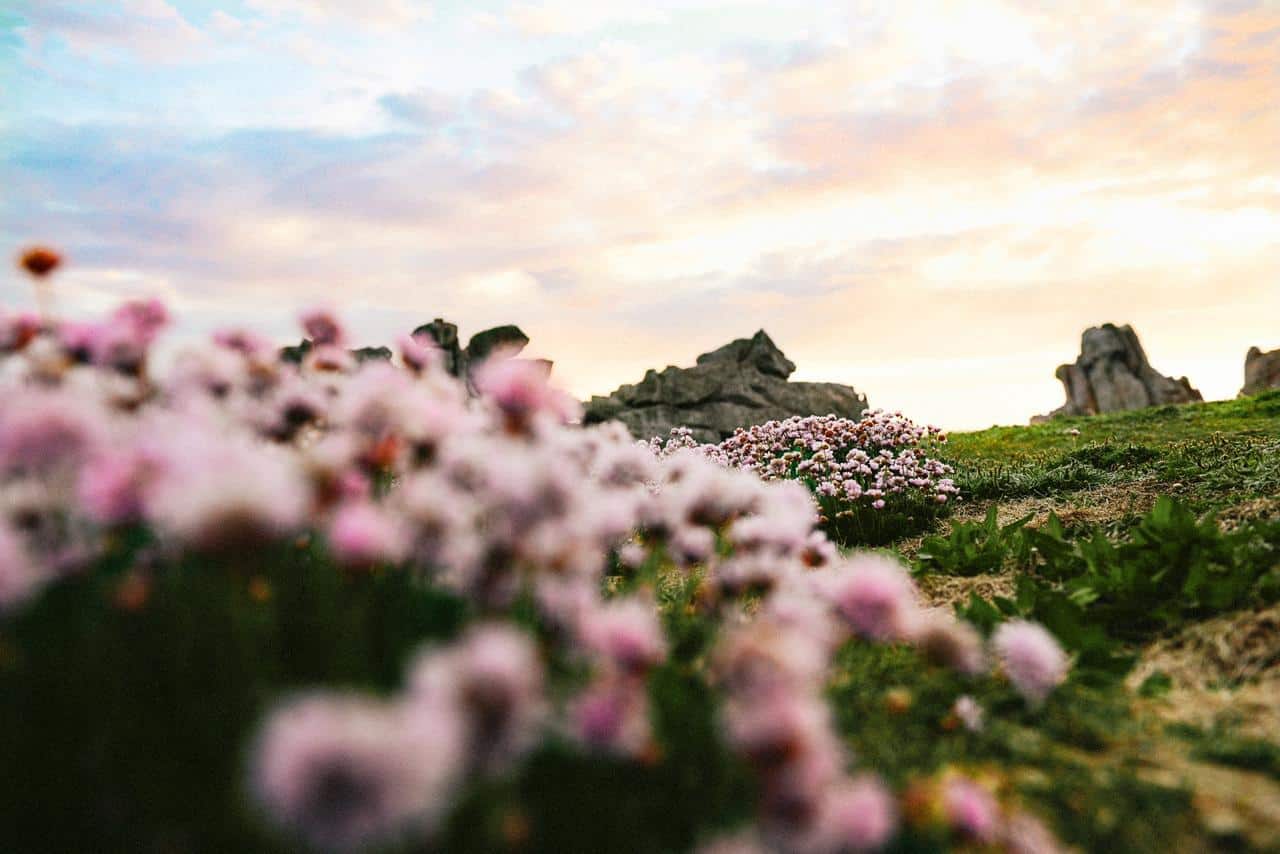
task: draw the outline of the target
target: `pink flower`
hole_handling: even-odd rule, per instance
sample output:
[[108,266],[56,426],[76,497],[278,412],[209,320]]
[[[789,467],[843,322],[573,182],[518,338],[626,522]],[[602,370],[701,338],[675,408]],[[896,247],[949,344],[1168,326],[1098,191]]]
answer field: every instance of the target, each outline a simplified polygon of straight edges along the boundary
[[81,508],[90,518],[102,524],[111,525],[141,519],[145,509],[145,493],[149,481],[161,463],[142,451],[135,449],[127,449],[111,453],[100,453],[87,464],[81,472],[77,487]]
[[986,657],[981,636],[969,623],[963,622],[944,612],[931,611],[921,615],[912,632],[912,640],[923,656],[932,663],[948,667],[966,676],[976,676],[986,669]]
[[544,414],[561,423],[577,419],[581,413],[581,406],[577,401],[549,384],[545,366],[538,362],[520,359],[498,357],[487,360],[474,373],[475,386],[481,394],[495,403],[512,425],[523,426],[536,416]]
[[269,340],[247,330],[234,328],[216,331],[212,337],[215,344],[250,359],[261,360],[273,356],[275,349]]
[[969,732],[978,732],[982,730],[984,725],[984,711],[982,707],[972,696],[964,695],[957,698],[952,707],[952,713]]
[[409,546],[408,533],[400,519],[371,502],[356,500],[342,505],[335,513],[328,530],[328,541],[335,558],[344,565],[355,567],[366,567],[386,563],[393,564],[404,560]]
[[948,821],[956,831],[981,842],[993,842],[999,827],[999,809],[992,795],[984,788],[966,778],[956,777],[948,782],[943,794],[943,805]]
[[1065,849],[1052,832],[1037,818],[1025,812],[1019,812],[1009,818],[1004,829],[1004,842],[1009,854],[1057,854]]
[[818,850],[836,852],[859,852],[879,850],[895,835],[898,820],[896,804],[891,794],[877,777],[867,775],[854,780],[828,793],[823,799],[818,819]]
[[411,674],[411,706],[447,704],[458,710],[467,729],[466,741],[472,767],[491,772],[506,768],[534,745],[546,715],[546,706],[543,696],[543,668],[531,637],[503,624],[494,623],[473,626],[454,647],[426,652]]
[[258,799],[272,819],[318,848],[349,852],[392,841],[408,830],[426,831],[447,807],[457,767],[456,730],[447,725],[428,726],[403,714],[397,707],[354,697],[320,695],[293,701],[274,712],[266,722],[253,757],[253,785]]
[[992,637],[992,643],[1004,671],[1016,690],[1033,706],[1041,705],[1052,690],[1065,680],[1070,666],[1069,659],[1053,636],[1042,625],[1024,620],[1011,620],[1000,625]]
[[894,559],[864,552],[843,564],[839,563],[823,571],[822,582],[826,595],[835,607],[838,614],[846,620],[856,633],[871,640],[884,641],[899,639],[910,632],[918,608],[915,587],[903,566]]
[[300,320],[307,338],[317,347],[344,347],[346,342],[346,333],[341,323],[334,312],[325,308],[316,307],[305,311],[300,316]]
[[46,474],[53,470],[73,470],[94,452],[101,438],[99,426],[104,414],[83,400],[68,393],[38,391],[11,395],[0,409],[0,469]]
[[634,756],[641,754],[651,741],[647,696],[643,681],[630,679],[604,678],[590,686],[572,702],[569,712],[573,734],[585,746],[603,752]]
[[147,515],[159,529],[196,548],[215,550],[245,547],[289,533],[303,524],[309,494],[295,458],[276,446],[219,435],[195,419],[183,418],[153,425],[166,444],[158,457],[164,461],[146,494]]
[[397,339],[398,349],[402,360],[406,366],[417,374],[443,365],[443,353],[429,336],[403,335]]
[[6,354],[20,351],[36,336],[40,329],[41,323],[38,317],[31,313],[10,313],[6,311],[0,310],[0,354]]
[[0,612],[9,610],[30,598],[40,585],[43,579],[32,562],[19,535],[5,523],[0,522]]
[[656,604],[645,599],[633,597],[609,602],[584,615],[580,631],[584,645],[596,654],[605,657],[626,673],[640,673],[661,662],[665,656],[666,648]]

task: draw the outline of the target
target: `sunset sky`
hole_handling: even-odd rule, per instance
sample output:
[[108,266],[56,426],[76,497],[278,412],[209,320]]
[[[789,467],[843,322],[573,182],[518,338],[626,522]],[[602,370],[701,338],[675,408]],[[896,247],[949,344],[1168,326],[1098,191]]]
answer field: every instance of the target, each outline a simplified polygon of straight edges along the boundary
[[[1053,368],[1075,357],[1083,328],[1107,321],[1134,324],[1157,370],[1190,379],[1209,399],[1235,396],[1247,347],[1280,348],[1280,2],[1047,2],[566,2],[419,2],[415,0],[34,0],[0,1],[0,250],[42,241],[66,250],[68,267],[55,283],[61,313],[88,317],[132,295],[164,297],[187,336],[245,323],[289,340],[298,308],[323,300],[343,310],[361,344],[375,344],[440,315],[471,333],[503,322],[520,324],[569,390],[585,398],[764,327],[799,368],[795,378],[852,383],[876,404],[954,429],[1020,422],[1063,401]],[[31,306],[28,282],[10,268],[0,274],[0,304]]]

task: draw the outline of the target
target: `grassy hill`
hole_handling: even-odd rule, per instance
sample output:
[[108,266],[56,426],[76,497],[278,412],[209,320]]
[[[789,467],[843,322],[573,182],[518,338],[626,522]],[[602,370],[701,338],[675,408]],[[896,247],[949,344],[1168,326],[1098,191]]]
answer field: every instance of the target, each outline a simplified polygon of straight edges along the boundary
[[1003,427],[952,436],[946,450],[965,498],[928,535],[899,540],[893,548],[913,562],[921,589],[936,604],[950,604],[981,625],[1016,615],[1040,619],[1075,651],[1084,675],[1051,711],[1052,723],[1018,733],[1001,726],[991,742],[1021,755],[982,758],[1007,763],[1008,784],[1056,814],[1064,837],[1091,850],[1276,850],[1280,845],[1280,593],[1280,392],[1247,399],[1161,408],[1024,427]]

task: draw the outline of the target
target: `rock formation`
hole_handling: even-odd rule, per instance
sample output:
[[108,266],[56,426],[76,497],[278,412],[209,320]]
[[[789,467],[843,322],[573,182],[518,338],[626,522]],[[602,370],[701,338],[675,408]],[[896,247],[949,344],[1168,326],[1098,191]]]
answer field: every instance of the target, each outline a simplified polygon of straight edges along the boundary
[[1258,347],[1253,347],[1247,352],[1245,363],[1245,383],[1239,395],[1243,396],[1254,395],[1272,389],[1280,389],[1280,349],[1267,352],[1261,351]]
[[[443,351],[445,370],[457,377],[468,377],[472,367],[499,351],[508,356],[514,356],[526,346],[531,339],[516,325],[501,325],[474,334],[465,348],[460,346],[457,326],[438,317],[431,322],[413,329],[413,336],[427,336]],[[363,347],[349,351],[359,363],[373,359],[390,360],[393,353],[388,347]],[[299,344],[281,349],[280,358],[286,362],[301,363],[312,348],[312,341],[303,339]],[[550,372],[552,363],[542,359],[536,360]]]
[[675,426],[689,427],[699,441],[716,442],[732,434],[734,429],[794,415],[838,415],[857,419],[867,408],[866,398],[848,386],[832,383],[789,382],[787,378],[796,369],[762,329],[749,339],[739,339],[697,358],[697,365],[689,368],[667,367],[664,371],[649,370],[638,384],[622,386],[608,396],[595,396],[586,404],[583,420],[586,424],[618,419],[639,439],[665,435]]
[[1046,416],[1038,416],[1033,422],[1043,421],[1053,417],[1085,415],[1140,409],[1151,406],[1202,401],[1201,393],[1193,388],[1186,377],[1175,380],[1159,373],[1151,365],[1132,327],[1128,325],[1119,326],[1109,323],[1087,329],[1082,335],[1081,354],[1074,363],[1060,366],[1055,375],[1064,385],[1067,397],[1065,405]]

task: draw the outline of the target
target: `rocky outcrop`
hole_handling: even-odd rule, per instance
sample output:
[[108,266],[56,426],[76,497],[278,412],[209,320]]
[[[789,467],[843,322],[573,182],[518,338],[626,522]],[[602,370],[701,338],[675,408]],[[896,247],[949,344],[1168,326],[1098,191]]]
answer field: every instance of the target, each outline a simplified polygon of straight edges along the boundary
[[[429,338],[442,350],[445,370],[457,377],[468,377],[472,366],[497,353],[509,356],[517,355],[530,342],[528,336],[516,325],[504,325],[487,329],[473,335],[466,347],[460,346],[457,325],[436,317],[432,322],[417,327],[412,334]],[[386,346],[357,348],[349,351],[358,362],[373,360],[390,360],[393,352]],[[280,349],[280,359],[300,365],[312,348],[311,340],[303,339],[299,344]],[[539,358],[538,363],[550,373],[552,362]]]
[[[498,352],[506,356],[514,356],[524,349],[531,339],[516,325],[504,325],[484,330],[473,335],[465,348],[461,346],[457,326],[437,317],[430,323],[420,326],[413,331],[414,336],[429,336],[444,353],[446,370],[455,376],[464,377],[469,375],[471,367]],[[546,362],[549,372],[551,363]]]
[[1264,352],[1257,347],[1253,347],[1247,353],[1245,363],[1245,383],[1239,395],[1244,396],[1254,395],[1272,389],[1280,389],[1280,350]]
[[1074,363],[1060,366],[1055,375],[1063,384],[1068,398],[1064,405],[1047,416],[1039,416],[1032,421],[1039,422],[1055,417],[1086,415],[1139,409],[1151,406],[1185,403],[1203,400],[1201,393],[1191,386],[1187,378],[1174,379],[1160,374],[1151,366],[1134,330],[1129,325],[1119,326],[1110,323],[1087,329],[1082,335],[1081,354]]
[[697,358],[694,368],[668,367],[662,371],[649,370],[638,384],[622,386],[608,396],[595,396],[585,405],[584,424],[618,419],[639,439],[666,435],[674,426],[688,427],[699,441],[716,442],[732,434],[735,429],[795,415],[838,415],[857,419],[867,408],[866,398],[848,386],[832,383],[789,382],[787,378],[796,369],[762,329],[749,339],[739,339]]

